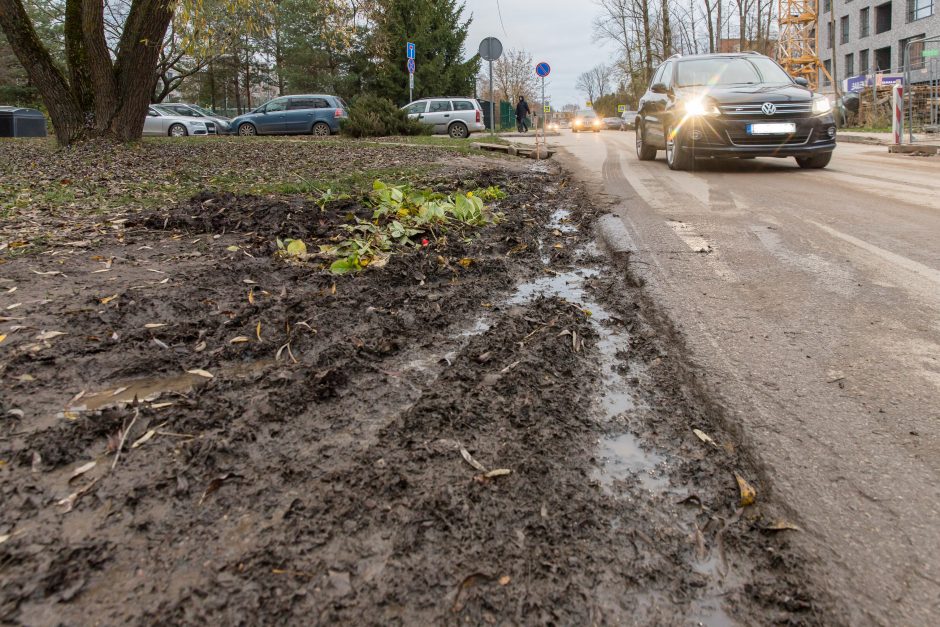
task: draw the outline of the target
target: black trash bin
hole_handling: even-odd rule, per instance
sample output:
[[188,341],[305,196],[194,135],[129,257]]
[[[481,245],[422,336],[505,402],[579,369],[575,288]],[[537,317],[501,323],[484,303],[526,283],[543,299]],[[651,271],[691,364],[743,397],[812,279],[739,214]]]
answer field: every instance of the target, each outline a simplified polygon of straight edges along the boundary
[[47,137],[46,119],[42,112],[35,109],[5,106],[0,106],[0,137]]

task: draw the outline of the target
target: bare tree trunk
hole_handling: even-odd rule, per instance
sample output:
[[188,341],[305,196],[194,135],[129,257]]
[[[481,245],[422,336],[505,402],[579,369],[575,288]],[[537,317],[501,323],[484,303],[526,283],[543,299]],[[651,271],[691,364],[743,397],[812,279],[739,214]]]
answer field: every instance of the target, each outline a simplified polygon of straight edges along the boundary
[[715,39],[713,17],[714,5],[708,0],[702,0],[704,1],[706,16],[706,21],[708,36],[708,43],[709,53],[715,53]]
[[644,82],[648,83],[649,78],[652,74],[653,64],[652,41],[649,8],[649,0],[639,0],[641,8],[641,12],[643,32],[643,41],[645,57],[644,78]]
[[69,80],[55,65],[49,52],[38,37],[21,0],[0,0],[0,24],[14,52],[44,101],[60,144],[67,145],[73,142],[98,137],[110,137],[125,141],[139,138],[153,90],[158,55],[174,8],[168,0],[133,0],[113,60],[104,35],[103,3],[99,0],[67,0],[64,29]]
[[661,13],[663,36],[662,42],[663,48],[663,59],[665,59],[672,55],[672,34],[670,22],[670,13],[669,0],[662,0],[661,7]]

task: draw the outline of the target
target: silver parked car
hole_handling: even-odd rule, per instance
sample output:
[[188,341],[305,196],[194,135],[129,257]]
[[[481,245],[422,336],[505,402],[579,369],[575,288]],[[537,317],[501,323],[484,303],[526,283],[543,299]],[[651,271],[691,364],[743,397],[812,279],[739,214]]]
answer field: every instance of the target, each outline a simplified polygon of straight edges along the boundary
[[456,97],[436,97],[421,99],[411,103],[403,108],[410,118],[419,120],[423,123],[432,126],[435,134],[447,134],[454,138],[467,138],[471,133],[485,131],[482,109],[478,101],[472,98]]
[[196,118],[205,122],[207,128],[208,134],[228,134],[230,125],[231,119],[218,115],[211,111],[193,104],[181,103],[162,103],[158,105],[152,105],[157,109],[173,115]]
[[191,135],[206,136],[208,132],[205,122],[194,118],[173,115],[150,106],[144,123],[143,136],[166,136],[181,137]]
[[622,113],[621,120],[620,131],[635,130],[635,124],[637,116],[637,112],[634,110],[627,110]]

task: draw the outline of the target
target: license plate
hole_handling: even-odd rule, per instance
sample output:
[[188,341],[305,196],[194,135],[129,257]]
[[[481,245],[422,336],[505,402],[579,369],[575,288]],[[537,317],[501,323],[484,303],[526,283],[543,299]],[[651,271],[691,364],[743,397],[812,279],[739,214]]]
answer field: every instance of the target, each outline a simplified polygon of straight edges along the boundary
[[794,134],[796,130],[795,123],[757,123],[747,125],[747,130],[748,134],[757,135],[788,134]]

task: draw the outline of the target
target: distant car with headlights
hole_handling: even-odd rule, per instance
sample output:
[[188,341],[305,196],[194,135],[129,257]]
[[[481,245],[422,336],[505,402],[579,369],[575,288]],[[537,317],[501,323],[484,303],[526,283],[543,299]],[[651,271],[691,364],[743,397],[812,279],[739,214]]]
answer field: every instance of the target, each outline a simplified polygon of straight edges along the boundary
[[637,111],[633,110],[627,110],[622,113],[620,120],[620,131],[634,130],[637,116]]
[[669,57],[655,72],[648,90],[641,99],[637,116],[636,151],[639,160],[654,160],[658,150],[665,150],[667,164],[674,170],[693,170],[696,157],[794,157],[801,168],[824,168],[829,162],[835,146],[836,126],[829,98],[810,91],[806,79],[790,77],[773,59],[753,52],[730,54],[712,54]]
[[549,122],[547,125],[547,130],[551,132],[556,132],[560,131],[561,127],[561,125],[557,122],[552,121],[554,122]]
[[219,134],[228,134],[231,120],[196,105],[184,103],[161,103],[158,105],[153,105],[156,109],[175,115],[200,119],[206,123],[208,134],[212,135]]
[[231,132],[241,136],[309,134],[326,137],[339,132],[341,122],[348,118],[348,107],[340,97],[328,95],[293,95],[273,99],[249,113],[239,116],[232,120],[230,126]]
[[604,127],[608,130],[619,130],[621,125],[621,119],[618,117],[607,117],[602,120]]
[[174,115],[166,111],[160,110],[151,105],[148,110],[144,123],[143,136],[170,136],[174,137],[197,136],[207,136],[208,132],[205,122],[197,119],[183,116]]
[[575,133],[583,131],[600,132],[603,125],[602,121],[593,110],[588,109],[577,112],[573,118],[571,124],[572,132]]

